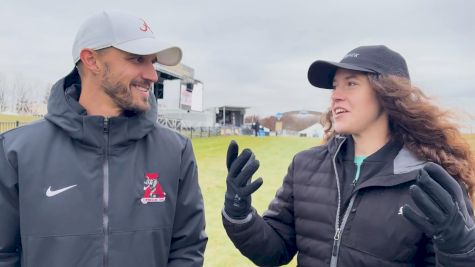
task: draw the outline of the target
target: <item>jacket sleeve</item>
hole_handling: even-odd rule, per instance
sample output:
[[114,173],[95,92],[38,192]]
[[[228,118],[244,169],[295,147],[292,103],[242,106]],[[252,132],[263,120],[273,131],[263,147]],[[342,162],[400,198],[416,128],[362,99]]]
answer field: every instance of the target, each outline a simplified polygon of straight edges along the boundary
[[264,213],[263,217],[259,216],[254,209],[250,219],[245,219],[241,221],[231,221],[224,212],[222,218],[225,229],[229,237],[242,254],[259,266],[280,265],[286,264],[291,261],[297,251],[295,237],[293,198],[293,179],[294,165],[292,162],[284,179],[282,187],[278,190],[275,197],[270,204],[268,210]]
[[[460,254],[450,254],[439,251],[436,250],[436,256],[438,264],[441,264],[436,266],[464,267],[471,267],[475,266],[475,247],[470,250],[464,253]],[[464,186],[461,186],[465,194],[465,203],[468,210],[469,214],[475,222],[475,218],[472,204],[469,198]]]
[[168,266],[203,266],[204,252],[208,238],[205,232],[205,220],[203,200],[198,182],[198,174],[197,167],[191,143],[187,138],[185,147],[182,153],[182,159],[180,167],[180,177],[175,217],[174,221],[172,238],[168,262]]
[[16,172],[8,160],[4,148],[4,137],[0,135],[0,209],[1,213],[0,220],[0,267],[20,266],[20,254],[21,248],[19,220],[19,209],[18,186],[18,181]]

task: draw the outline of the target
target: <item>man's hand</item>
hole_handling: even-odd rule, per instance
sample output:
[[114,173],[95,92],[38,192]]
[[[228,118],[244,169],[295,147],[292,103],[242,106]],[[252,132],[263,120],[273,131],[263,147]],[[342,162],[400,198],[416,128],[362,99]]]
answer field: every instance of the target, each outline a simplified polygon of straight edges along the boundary
[[410,187],[411,196],[418,208],[422,211],[422,215],[419,214],[407,204],[403,206],[403,216],[429,236],[433,237],[434,243],[439,251],[447,253],[456,254],[465,253],[475,248],[475,227],[473,219],[469,214],[465,202],[464,193],[456,180],[452,177],[439,165],[432,163],[428,163],[420,172],[416,184]]
[[225,211],[228,216],[235,219],[245,219],[251,212],[251,194],[255,192],[263,183],[262,177],[257,179],[251,183],[252,175],[256,172],[259,167],[259,161],[255,159],[252,151],[248,149],[244,149],[238,157],[238,145],[233,139],[228,148],[226,162],[228,173],[226,180],[227,190],[225,196]]

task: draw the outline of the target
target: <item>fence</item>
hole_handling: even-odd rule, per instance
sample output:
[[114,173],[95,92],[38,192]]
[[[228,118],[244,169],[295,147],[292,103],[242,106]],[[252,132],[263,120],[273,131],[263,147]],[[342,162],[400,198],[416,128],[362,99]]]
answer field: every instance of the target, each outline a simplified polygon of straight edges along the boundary
[[0,122],[0,133],[7,131],[11,129],[16,128],[23,125],[24,125],[30,122],[27,122],[14,121],[12,122]]
[[[220,127],[196,127],[187,125],[187,123],[181,120],[166,119],[162,117],[158,119],[159,123],[180,133],[190,138],[216,136],[221,135],[221,131]],[[13,121],[15,122],[0,122],[0,133],[1,133],[28,123],[30,122]]]
[[169,128],[173,129],[181,134],[190,138],[199,137],[205,137],[216,136],[221,135],[221,131],[220,127],[205,127],[197,126],[195,122],[168,118],[159,116],[157,120],[159,123]]
[[174,129],[178,132],[185,136],[189,137],[190,139],[198,137],[202,137],[219,136],[220,134],[220,129],[216,127],[190,127],[188,128]]

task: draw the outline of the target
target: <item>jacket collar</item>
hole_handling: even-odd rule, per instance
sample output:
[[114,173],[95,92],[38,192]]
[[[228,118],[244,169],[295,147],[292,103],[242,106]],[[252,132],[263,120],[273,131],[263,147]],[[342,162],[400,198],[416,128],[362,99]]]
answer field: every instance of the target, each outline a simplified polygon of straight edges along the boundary
[[[402,140],[392,139],[377,151],[365,159],[361,170],[359,182],[355,189],[371,186],[392,186],[404,183],[413,180],[417,177],[418,171],[425,163],[425,161],[420,160],[410,151],[404,146]],[[344,136],[340,135],[335,137],[330,140],[328,145],[330,153],[335,155],[338,144],[344,142],[340,150],[338,151],[337,160],[340,164],[349,165],[354,164],[354,155],[355,147],[353,138],[350,136]]]

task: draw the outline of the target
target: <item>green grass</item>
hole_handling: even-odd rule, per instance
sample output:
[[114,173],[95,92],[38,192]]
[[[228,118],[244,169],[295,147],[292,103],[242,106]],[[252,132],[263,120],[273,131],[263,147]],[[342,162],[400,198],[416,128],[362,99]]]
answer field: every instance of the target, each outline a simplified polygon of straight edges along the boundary
[[[227,172],[225,164],[227,147],[231,139],[237,140],[241,150],[247,147],[252,149],[260,163],[260,168],[253,178],[262,177],[264,182],[261,188],[253,194],[253,205],[260,214],[264,212],[278,189],[282,184],[282,180],[293,157],[297,152],[320,144],[320,140],[311,138],[285,137],[221,136],[222,137],[199,138],[192,139],[193,145],[198,164],[199,180],[204,198],[207,225],[206,229],[209,239],[205,255],[205,266],[256,266],[239,252],[228,238],[222,225],[221,212],[223,206],[225,190],[225,179]],[[296,266],[295,258],[288,266]]]
[[[228,238],[222,225],[221,216],[221,210],[223,206],[225,189],[225,178],[227,173],[225,162],[227,146],[232,139],[236,140],[242,149],[247,147],[252,149],[260,163],[260,167],[254,178],[263,177],[264,183],[260,189],[253,194],[253,205],[260,214],[264,212],[278,189],[282,184],[282,180],[293,157],[297,152],[320,144],[320,139],[292,137],[264,137],[242,136],[218,136],[220,137],[198,138],[192,139],[194,149],[198,164],[199,180],[204,198],[207,224],[206,229],[209,239],[205,255],[205,261],[204,266],[212,267],[217,266],[256,266],[240,253]],[[39,118],[34,116],[28,116],[6,115],[0,114],[0,122],[29,122]],[[475,150],[475,134],[464,135],[471,147]],[[296,258],[287,266],[296,266]]]
[[[264,182],[261,188],[253,194],[253,205],[260,214],[264,212],[278,189],[282,184],[282,180],[293,157],[297,152],[320,144],[320,139],[292,137],[264,137],[242,136],[218,136],[220,137],[199,138],[192,139],[194,149],[198,164],[199,179],[205,203],[205,209],[207,225],[206,229],[209,239],[205,255],[205,261],[204,266],[255,266],[252,262],[242,255],[234,246],[227,236],[222,225],[221,212],[223,206],[225,189],[225,179],[227,172],[225,164],[227,146],[232,139],[237,140],[241,150],[247,147],[252,149],[260,163],[260,167],[254,177],[263,177]],[[464,135],[471,147],[475,149],[475,135]],[[287,266],[296,266],[296,258]]]

